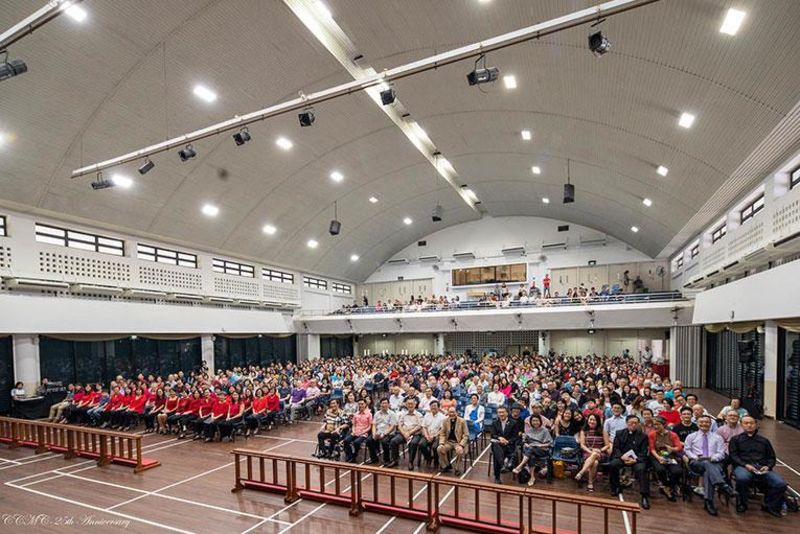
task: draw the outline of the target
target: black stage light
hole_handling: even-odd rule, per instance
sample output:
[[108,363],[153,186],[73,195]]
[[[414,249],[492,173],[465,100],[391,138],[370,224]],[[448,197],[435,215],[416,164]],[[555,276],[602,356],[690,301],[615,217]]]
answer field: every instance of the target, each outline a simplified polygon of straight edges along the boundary
[[443,209],[441,205],[437,203],[432,212],[432,221],[435,222],[441,222],[443,218]]
[[329,231],[330,235],[335,236],[339,235],[339,234],[341,230],[341,222],[335,219],[334,219],[330,221]]
[[497,80],[499,76],[499,69],[495,67],[489,68],[477,68],[467,75],[468,84],[471,86],[493,82]]
[[609,51],[610,47],[610,41],[599,31],[588,36],[588,41],[589,47],[592,52],[595,56],[599,57],[603,55]]
[[240,146],[250,141],[251,137],[249,131],[246,127],[243,128],[232,136],[237,146]]
[[144,164],[143,165],[139,167],[138,172],[142,175],[146,174],[147,173],[155,167],[155,165],[150,159],[146,159]]
[[191,144],[189,144],[183,149],[178,151],[178,154],[181,161],[184,162],[197,156],[196,152]]
[[315,121],[315,116],[312,110],[308,109],[298,114],[299,123],[301,127],[308,127],[312,125]]
[[380,92],[381,101],[383,105],[389,105],[394,103],[396,98],[396,94],[393,88],[389,88]]
[[4,61],[0,65],[0,81],[8,79],[24,73],[28,70],[26,63],[21,60]]
[[568,183],[564,185],[564,189],[563,202],[564,204],[573,203],[575,200],[575,189],[574,184]]
[[98,173],[96,179],[91,183],[91,187],[95,190],[99,190],[109,188],[113,188],[115,185],[113,181],[104,178],[102,173]]

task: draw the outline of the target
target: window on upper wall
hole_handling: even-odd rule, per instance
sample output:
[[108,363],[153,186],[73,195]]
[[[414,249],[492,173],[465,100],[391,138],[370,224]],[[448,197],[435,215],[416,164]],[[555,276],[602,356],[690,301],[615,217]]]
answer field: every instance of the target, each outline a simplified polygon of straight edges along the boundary
[[229,260],[217,258],[213,258],[212,269],[216,272],[245,277],[254,278],[254,267],[251,265],[244,264]]
[[680,269],[683,267],[684,263],[684,257],[685,256],[681,255],[675,260],[675,263],[676,269]]
[[308,276],[303,276],[303,285],[308,288],[319,289],[327,289],[328,285],[326,280],[319,279]]
[[294,276],[293,274],[271,269],[262,268],[262,277],[263,279],[275,282],[293,284],[294,282]]
[[86,233],[87,232],[66,229],[39,223],[35,224],[36,241],[49,244],[108,254],[119,256],[124,256],[124,241],[119,239]]
[[740,220],[742,224],[749,220],[753,218],[756,214],[764,209],[765,202],[764,193],[762,193],[751,202],[746,205],[740,212]]
[[352,286],[350,285],[337,282],[332,282],[332,291],[334,292],[351,295],[352,293]]
[[155,246],[142,244],[137,244],[137,258],[148,261],[194,268],[198,268],[198,260],[196,255],[163,248]]
[[790,173],[790,190],[792,189],[799,184],[800,184],[800,167],[799,167],[795,169]]
[[727,231],[727,224],[723,223],[718,227],[714,230],[713,230],[711,235],[712,239],[712,244],[713,244],[722,239],[726,235]]
[[700,246],[699,243],[693,246],[690,250],[690,258],[693,259],[699,255]]
[[0,236],[7,236],[7,220],[5,216],[0,215]]

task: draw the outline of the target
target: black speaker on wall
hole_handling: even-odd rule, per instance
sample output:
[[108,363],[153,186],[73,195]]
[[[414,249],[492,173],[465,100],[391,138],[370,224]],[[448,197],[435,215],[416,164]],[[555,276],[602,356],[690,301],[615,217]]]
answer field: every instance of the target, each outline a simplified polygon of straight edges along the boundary
[[750,363],[756,361],[755,346],[755,340],[738,340],[739,363]]

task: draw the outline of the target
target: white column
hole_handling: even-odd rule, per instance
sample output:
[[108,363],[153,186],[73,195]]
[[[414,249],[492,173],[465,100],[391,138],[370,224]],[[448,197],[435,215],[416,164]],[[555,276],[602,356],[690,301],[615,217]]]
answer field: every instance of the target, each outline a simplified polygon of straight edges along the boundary
[[443,332],[436,334],[434,351],[436,355],[443,355],[445,352],[445,341]]
[[776,417],[777,409],[778,341],[778,328],[775,321],[766,321],[764,326],[765,330],[765,342],[764,353],[765,357],[764,380],[764,415],[774,418]]
[[203,334],[201,337],[201,360],[205,361],[211,374],[215,373],[215,364],[214,345],[213,336],[209,334]]
[[35,393],[35,391],[40,381],[40,363],[39,340],[38,335],[24,334],[14,334],[12,338],[15,381],[20,381],[24,383],[24,387],[27,393],[31,395]]
[[319,334],[298,334],[297,338],[298,352],[298,361],[314,360],[320,358],[320,338]]
[[673,326],[670,329],[670,337],[669,341],[668,354],[668,361],[670,368],[670,381],[673,382],[676,380],[677,356],[677,328]]
[[545,355],[549,352],[550,344],[550,338],[549,331],[540,330],[538,333],[538,344],[539,348],[538,350],[539,354]]

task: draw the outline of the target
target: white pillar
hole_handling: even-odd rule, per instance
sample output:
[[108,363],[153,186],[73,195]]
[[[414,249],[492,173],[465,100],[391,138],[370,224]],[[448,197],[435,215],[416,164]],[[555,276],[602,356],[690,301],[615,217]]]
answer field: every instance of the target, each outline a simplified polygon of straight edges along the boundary
[[209,334],[203,334],[201,337],[201,360],[205,361],[211,374],[215,374],[215,364],[214,345],[213,336]]
[[539,349],[538,350],[539,354],[545,355],[548,354],[550,346],[550,340],[549,331],[540,330],[538,333],[538,345]]
[[765,330],[765,341],[764,354],[765,358],[764,379],[764,415],[775,418],[777,411],[778,341],[778,328],[775,321],[766,321],[764,326]]
[[[670,328],[670,337],[668,347],[668,361],[670,368],[670,381],[674,383],[676,379],[677,357],[676,342],[678,329],[674,326]],[[700,355],[698,355],[698,360],[701,360]]]
[[297,338],[298,352],[298,361],[314,360],[320,358],[320,338],[319,334],[298,334]]
[[434,351],[436,355],[443,355],[445,352],[445,345],[444,332],[436,334]]
[[12,338],[15,381],[23,381],[26,392],[30,395],[34,394],[37,387],[40,381],[40,363],[39,340],[38,335],[24,334],[14,334]]

